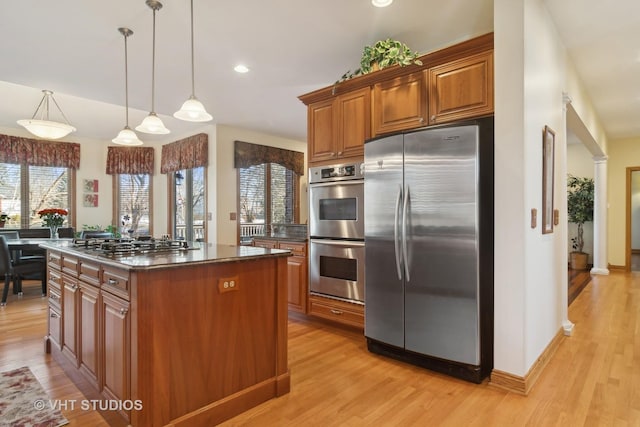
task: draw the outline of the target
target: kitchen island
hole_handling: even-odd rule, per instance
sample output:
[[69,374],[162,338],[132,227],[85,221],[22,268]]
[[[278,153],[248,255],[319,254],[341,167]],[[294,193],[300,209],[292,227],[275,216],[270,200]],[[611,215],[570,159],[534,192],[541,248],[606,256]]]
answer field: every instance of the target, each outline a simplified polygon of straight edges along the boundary
[[130,255],[104,254],[89,248],[75,247],[72,242],[51,242],[42,245],[47,251],[48,268],[49,326],[46,347],[88,399],[102,399],[101,413],[111,425],[154,426],[210,426],[232,417],[268,399],[288,393],[290,382],[287,360],[287,250],[202,244],[203,248]]

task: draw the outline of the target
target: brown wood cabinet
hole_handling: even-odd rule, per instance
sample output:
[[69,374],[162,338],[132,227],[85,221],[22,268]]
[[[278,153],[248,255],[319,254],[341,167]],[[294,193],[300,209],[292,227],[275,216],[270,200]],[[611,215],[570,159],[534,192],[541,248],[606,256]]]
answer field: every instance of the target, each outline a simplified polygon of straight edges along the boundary
[[428,70],[429,94],[429,124],[435,124],[492,114],[494,110],[493,69],[493,51],[487,51],[441,65]]
[[319,164],[337,161],[341,159],[354,158],[358,159],[362,157],[364,152],[364,141],[371,136],[370,125],[371,103],[371,96],[369,88],[364,88],[308,105],[308,148],[309,164]]
[[[108,292],[102,292],[100,313],[102,328],[100,336],[100,341],[104,363],[102,367],[102,381],[101,388],[102,392],[108,399],[124,401],[131,398],[130,329],[129,302]],[[121,410],[121,415],[130,421],[130,411]]]
[[281,249],[290,250],[293,255],[287,258],[288,280],[288,309],[297,312],[306,313],[307,309],[308,281],[308,269],[307,246],[307,242],[297,242],[282,240],[282,241],[263,239],[254,239],[254,246],[272,249]]
[[[149,267],[132,267],[117,260],[86,255],[80,250],[52,245],[48,246],[49,332],[45,347],[87,398],[128,403],[101,413],[111,426],[149,426],[153,425],[204,426],[216,425],[268,399],[288,393],[290,385],[287,357],[287,300],[285,296],[288,270],[285,254],[246,254],[236,248],[219,245],[210,253],[204,248],[181,255],[193,259],[166,264],[161,260]],[[304,245],[290,248],[300,256],[307,250]],[[236,285],[231,289],[223,285],[231,281]]]
[[422,71],[420,71],[378,83],[373,86],[373,129],[376,136],[388,133],[425,126],[427,122],[427,93],[425,80]]
[[98,388],[98,377],[99,359],[100,353],[98,344],[99,342],[99,288],[81,282],[79,288],[79,299],[80,303],[79,308],[80,313],[78,321],[79,341],[78,361],[81,370],[92,384]]
[[309,314],[343,324],[359,328],[364,328],[364,306],[359,304],[350,303],[329,298],[325,298],[317,295],[309,295]]

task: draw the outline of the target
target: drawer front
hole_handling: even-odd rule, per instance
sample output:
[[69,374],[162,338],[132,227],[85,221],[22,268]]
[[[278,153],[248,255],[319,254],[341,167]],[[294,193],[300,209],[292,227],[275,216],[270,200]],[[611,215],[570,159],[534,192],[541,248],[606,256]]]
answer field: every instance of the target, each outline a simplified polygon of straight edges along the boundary
[[336,302],[326,299],[320,299],[312,297],[310,298],[309,313],[313,315],[345,324],[362,328],[364,327],[364,307],[353,304]]
[[100,285],[100,276],[101,270],[100,265],[95,263],[83,260],[80,259],[78,269],[79,267],[79,279],[92,285],[99,287]]
[[274,240],[275,241],[267,240],[254,240],[254,246],[257,247],[265,248],[270,249],[276,249],[278,246],[278,242]]
[[61,292],[60,288],[57,288],[57,289],[53,286],[51,286],[52,282],[50,280],[49,283],[48,289],[49,295],[49,303],[50,307],[53,307],[59,309],[57,310],[61,310]]
[[78,272],[78,265],[79,261],[78,258],[64,254],[62,257],[62,270],[63,272],[77,278]]
[[306,257],[306,243],[281,241],[279,244],[279,249],[288,250],[292,251],[293,255],[304,257]]
[[61,338],[61,316],[59,311],[52,307],[50,307],[49,310],[48,324],[49,326],[49,337],[54,341],[56,345],[60,348]]
[[130,286],[129,273],[127,270],[123,270],[108,266],[104,266],[103,269],[101,287],[103,290],[119,296],[129,301],[129,284]]
[[61,293],[62,285],[62,281],[61,274],[58,270],[49,269],[48,272],[48,287],[56,290],[60,296]]
[[49,267],[54,268],[60,270],[62,265],[62,261],[61,254],[58,252],[53,252],[49,250],[47,258]]

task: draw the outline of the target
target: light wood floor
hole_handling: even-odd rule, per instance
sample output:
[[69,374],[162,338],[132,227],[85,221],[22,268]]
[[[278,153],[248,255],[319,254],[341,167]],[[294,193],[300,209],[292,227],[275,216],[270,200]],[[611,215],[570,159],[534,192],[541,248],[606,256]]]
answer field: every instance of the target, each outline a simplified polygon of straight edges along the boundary
[[[289,321],[289,364],[291,372],[291,393],[267,402],[227,422],[225,426],[556,426],[640,426],[640,274],[616,272],[608,276],[595,276],[569,307],[569,317],[575,324],[573,336],[564,339],[528,397],[506,392],[486,384],[476,385],[367,353],[362,333],[335,328],[327,324],[294,318]],[[45,332],[46,300],[38,296],[37,284],[20,301],[10,295],[9,304],[0,310],[0,371],[28,365],[53,399],[83,399],[79,392],[53,361],[43,354],[42,338]],[[105,426],[98,413],[76,411],[62,411],[71,422],[70,426]]]

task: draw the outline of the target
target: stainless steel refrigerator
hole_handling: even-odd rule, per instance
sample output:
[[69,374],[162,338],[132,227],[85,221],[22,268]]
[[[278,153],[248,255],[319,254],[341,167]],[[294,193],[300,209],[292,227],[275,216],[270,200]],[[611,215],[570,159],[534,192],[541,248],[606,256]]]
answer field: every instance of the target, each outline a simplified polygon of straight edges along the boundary
[[493,361],[493,117],[453,125],[433,127],[374,139],[365,143],[365,333],[370,351],[392,357],[478,383],[491,372]]

